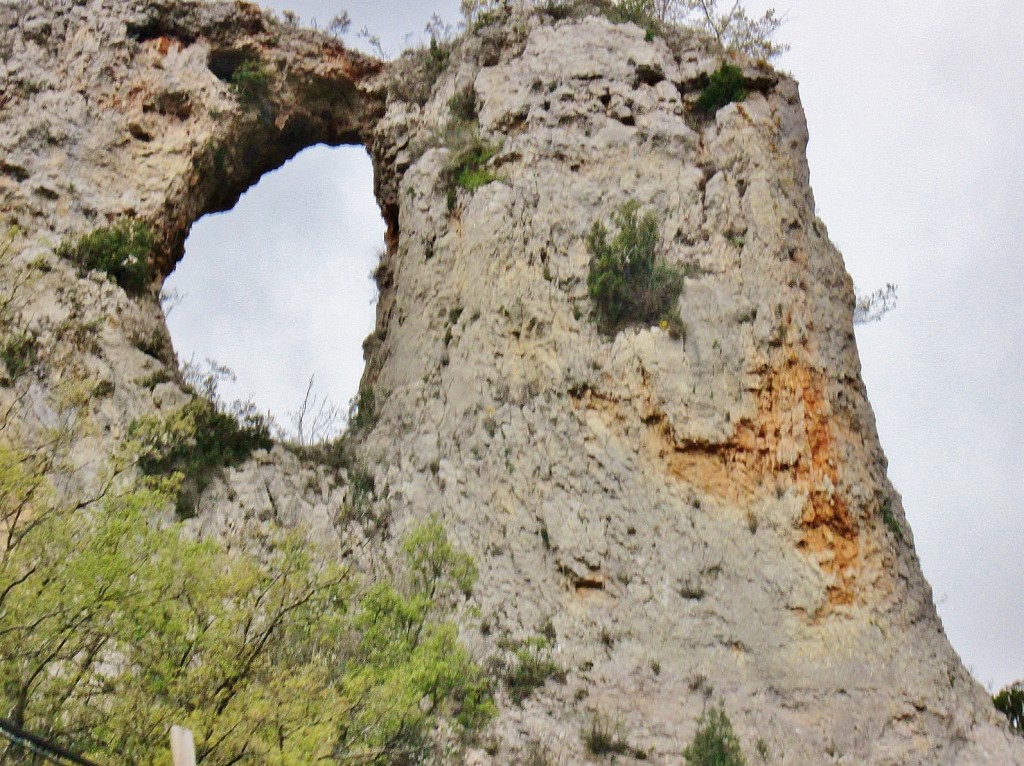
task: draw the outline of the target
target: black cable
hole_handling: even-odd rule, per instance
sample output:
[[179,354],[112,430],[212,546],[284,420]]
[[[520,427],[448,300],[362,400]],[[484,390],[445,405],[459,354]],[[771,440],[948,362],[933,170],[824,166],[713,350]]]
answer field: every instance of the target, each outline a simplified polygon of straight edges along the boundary
[[58,745],[26,731],[5,718],[0,718],[0,735],[7,739],[14,744],[30,751],[60,766],[69,762],[78,766],[100,766],[94,762],[73,753]]

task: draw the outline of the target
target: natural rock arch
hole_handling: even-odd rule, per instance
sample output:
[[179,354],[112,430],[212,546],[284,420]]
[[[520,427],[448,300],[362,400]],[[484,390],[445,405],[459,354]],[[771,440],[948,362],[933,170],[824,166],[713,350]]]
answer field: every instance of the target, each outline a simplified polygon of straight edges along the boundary
[[[157,228],[159,248],[153,264],[158,275],[168,273],[180,254],[190,224],[205,214],[230,209],[247,188],[301,150],[314,145],[369,144],[373,124],[383,112],[384,97],[377,84],[383,64],[344,47],[331,37],[276,22],[250,3],[187,1],[130,2],[112,18],[50,0],[0,7],[0,19],[11,31],[10,49],[20,54],[4,103],[9,133],[0,198],[13,221],[29,232],[37,230],[40,215],[56,237],[79,234],[123,216],[146,218]],[[10,114],[25,109],[27,118],[12,121]],[[95,156],[106,156],[108,161],[89,163]],[[82,156],[82,143],[89,145],[89,157]]]
[[[345,50],[334,40],[272,22],[246,3],[155,0],[81,6],[49,0],[0,6],[0,31],[17,61],[1,117],[0,204],[27,233],[22,260],[43,265],[37,304],[41,337],[71,359],[69,370],[89,383],[100,448],[112,451],[134,415],[172,412],[184,396],[166,376],[170,363],[150,337],[164,326],[152,295],[137,301],[100,276],[80,275],[53,255],[58,242],[131,215],[158,228],[157,276],[172,268],[189,225],[204,213],[229,207],[254,179],[311,143],[364,143],[376,159],[376,194],[389,229],[376,331],[367,347],[366,385],[378,405],[360,446],[370,486],[389,503],[384,528],[436,513],[477,561],[482,577],[463,620],[463,639],[484,656],[544,638],[556,643],[566,682],[540,685],[518,709],[507,695],[495,727],[498,755],[475,751],[477,764],[512,763],[537,742],[568,763],[587,758],[577,732],[605,716],[621,717],[634,752],[676,764],[713,687],[746,744],[761,736],[789,761],[831,763],[836,748],[862,763],[1021,763],[1020,751],[942,634],[881,450],[860,375],[852,324],[853,290],[840,255],[815,217],[806,164],[806,127],[795,82],[752,61],[741,61],[750,99],[691,122],[693,100],[722,57],[691,40],[679,51],[637,27],[600,18],[503,20],[498,13],[458,48],[423,103],[386,102],[379,63]],[[658,214],[667,257],[692,268],[681,304],[691,328],[684,346],[652,326],[601,337],[587,319],[585,233],[631,198]],[[243,492],[212,497],[199,526],[310,522],[319,533],[343,499],[290,456],[242,467]],[[476,93],[476,130],[488,143],[474,182],[458,184],[442,141],[454,95]]]

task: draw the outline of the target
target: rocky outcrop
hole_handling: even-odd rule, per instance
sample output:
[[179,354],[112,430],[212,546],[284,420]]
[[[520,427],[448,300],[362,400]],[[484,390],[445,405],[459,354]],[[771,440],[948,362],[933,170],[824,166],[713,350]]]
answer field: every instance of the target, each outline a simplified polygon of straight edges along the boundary
[[[133,298],[98,276],[81,278],[52,252],[59,241],[125,215],[147,219],[159,232],[158,275],[170,271],[193,220],[230,204],[259,176],[310,143],[363,142],[375,158],[379,200],[388,224],[388,249],[377,272],[381,295],[362,388],[373,392],[375,421],[358,448],[388,519],[362,531],[386,556],[387,536],[432,513],[443,517],[452,537],[474,555],[482,575],[463,619],[463,639],[483,657],[544,635],[560,673],[522,700],[499,687],[501,711],[486,746],[468,751],[466,763],[516,763],[539,751],[558,763],[596,762],[580,735],[596,722],[616,727],[629,745],[621,760],[680,765],[699,715],[710,704],[724,704],[749,755],[763,749],[774,763],[1024,764],[1024,754],[946,641],[897,496],[890,484],[860,372],[852,325],[853,289],[840,256],[814,212],[805,154],[807,132],[795,82],[755,62],[741,61],[750,96],[703,117],[693,103],[722,58],[695,39],[667,41],[595,15],[556,21],[541,14],[503,18],[459,42],[417,93],[407,81],[423,54],[384,68],[322,36],[276,24],[247,4],[156,1],[75,3],[54,1],[0,8],[4,62],[0,204],[26,232],[19,262],[46,262],[30,311],[51,363],[34,385],[43,390],[70,358],[82,380],[104,387],[91,404],[108,450],[136,414],[174,409],[184,397],[173,380],[144,385],[173,361],[164,344],[140,344],[140,338],[167,336],[153,297]],[[665,258],[688,273],[679,307],[687,332],[676,340],[662,327],[639,326],[605,338],[589,320],[587,232],[631,199],[656,216]],[[274,448],[216,484],[202,501],[199,526],[214,533],[239,525],[309,521],[326,536],[348,502],[345,483]],[[455,183],[451,161],[468,140],[488,149],[483,185]],[[250,99],[233,74],[253,61],[269,76]],[[67,345],[66,323],[100,323],[87,348]],[[452,101],[473,93],[474,110]]]
[[[245,188],[305,147],[318,143],[362,143],[382,106],[380,97],[367,94],[366,81],[381,70],[380,63],[343,48],[335,39],[275,22],[253,4],[222,2],[73,2],[66,0],[6,4],[0,8],[4,83],[0,202],[10,221],[29,231],[46,228],[57,238],[90,230],[119,216],[145,217],[161,230],[164,251],[156,264],[167,273],[179,257],[190,224],[205,213],[231,208]],[[247,63],[255,74],[241,91],[231,82]]]

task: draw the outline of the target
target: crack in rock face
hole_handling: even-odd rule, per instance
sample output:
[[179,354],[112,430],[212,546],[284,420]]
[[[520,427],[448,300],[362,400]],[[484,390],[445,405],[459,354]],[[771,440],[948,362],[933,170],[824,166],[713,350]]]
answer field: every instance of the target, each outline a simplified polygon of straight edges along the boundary
[[[90,456],[115,454],[135,417],[175,413],[186,403],[156,290],[181,256],[188,228],[205,213],[229,209],[261,176],[312,144],[363,144],[375,162],[375,193],[387,226],[375,333],[366,340],[360,411],[353,426],[360,471],[337,471],[326,452],[301,460],[278,444],[214,478],[196,499],[195,532],[216,537],[295,525],[369,572],[415,520],[437,515],[480,570],[479,582],[459,614],[462,641],[481,659],[542,637],[560,671],[526,695],[495,687],[500,710],[485,748],[467,745],[453,763],[516,764],[541,751],[558,763],[593,762],[580,733],[599,720],[615,721],[629,742],[619,761],[678,764],[709,701],[725,707],[748,754],[760,740],[786,764],[1022,764],[1024,755],[943,635],[876,433],[854,342],[852,284],[814,209],[805,152],[808,135],[795,81],[761,63],[736,57],[748,96],[710,115],[696,108],[701,89],[725,58],[693,35],[656,36],[585,10],[564,19],[542,11],[497,13],[464,38],[383,63],[347,49],[331,37],[276,22],[250,3],[194,0],[23,0],[0,6],[0,210],[22,230],[14,263],[36,271],[23,308],[42,351],[34,378],[0,386],[5,403],[20,395],[41,424],[59,417],[58,385],[75,380],[94,430],[74,460],[82,492],[99,479]],[[589,235],[597,223],[614,233],[618,214],[628,203],[657,221],[657,257],[686,276],[675,308],[685,330],[635,322],[609,337],[591,320]],[[60,244],[123,220],[145,222],[153,231],[149,286],[130,295],[115,282],[71,264]]]

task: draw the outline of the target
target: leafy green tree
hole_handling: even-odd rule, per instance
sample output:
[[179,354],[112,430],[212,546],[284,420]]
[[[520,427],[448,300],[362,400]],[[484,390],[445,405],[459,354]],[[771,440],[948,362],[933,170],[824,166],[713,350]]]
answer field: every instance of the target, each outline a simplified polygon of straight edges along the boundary
[[[431,734],[439,717],[449,718],[457,729],[478,727],[494,713],[487,676],[458,642],[455,626],[440,619],[442,598],[450,601],[472,586],[475,571],[469,558],[451,545],[437,521],[414,529],[404,542],[405,568],[391,579],[369,584],[314,554],[297,534],[273,540],[270,552],[258,557],[183,536],[180,523],[156,524],[156,511],[171,506],[180,476],[152,477],[140,488],[123,473],[106,482],[98,498],[73,503],[54,490],[47,477],[62,469],[57,441],[32,449],[14,442],[11,429],[0,436],[0,714],[27,729],[67,745],[100,763],[149,763],[167,760],[167,732],[172,723],[187,726],[196,734],[198,761],[207,766],[250,763],[283,766],[324,762],[402,763],[415,761],[433,748]],[[12,745],[0,758],[8,763],[22,756]]]

